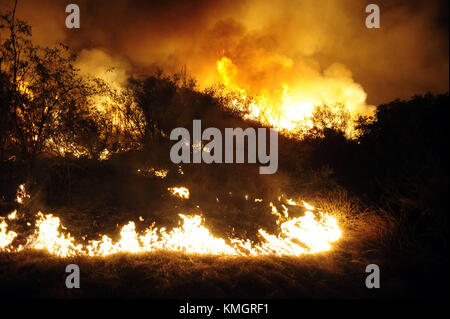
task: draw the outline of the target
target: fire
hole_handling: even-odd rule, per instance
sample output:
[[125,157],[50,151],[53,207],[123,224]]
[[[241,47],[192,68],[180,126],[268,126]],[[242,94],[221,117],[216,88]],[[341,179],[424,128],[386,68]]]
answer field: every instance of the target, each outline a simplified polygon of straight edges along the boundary
[[17,215],[17,210],[15,210],[9,214],[8,217],[9,220],[13,220],[16,219]]
[[179,197],[183,199],[189,199],[190,195],[189,190],[185,187],[173,187],[167,189],[175,196]]
[[28,238],[25,248],[42,249],[46,250],[55,255],[65,257],[78,254],[82,249],[82,244],[75,245],[75,239],[69,234],[64,234],[59,231],[60,225],[60,219],[51,214],[43,215],[40,211],[37,215],[36,228],[37,228],[34,234]]
[[168,172],[168,170],[167,170],[161,169],[163,170],[155,170],[154,174],[155,176],[160,178],[163,179],[167,176]]
[[[287,221],[281,224],[281,233],[277,236],[271,235],[260,228],[259,232],[266,242],[261,245],[261,249],[265,252],[272,253],[279,255],[298,255],[306,253],[315,253],[323,251],[327,251],[331,249],[330,243],[337,241],[341,237],[342,233],[337,224],[335,219],[321,213],[317,215],[310,211],[306,211],[304,217],[294,218]],[[297,243],[304,243],[303,245]]]
[[[224,57],[217,61],[216,65],[220,80],[225,88],[225,92],[231,96],[229,107],[246,112],[245,118],[258,121],[266,125],[275,127],[285,132],[293,132],[302,127],[309,129],[312,125],[311,120],[315,107],[325,104],[332,106],[344,103],[354,117],[358,114],[356,110],[368,108],[365,102],[366,95],[363,89],[349,78],[342,77],[340,73],[345,73],[338,65],[334,65],[325,71],[327,76],[317,75],[315,80],[304,81],[300,78],[296,81],[291,80],[289,85],[287,81],[282,81],[277,85],[272,85],[272,88],[250,88],[240,71],[230,58]],[[283,65],[290,69],[292,61],[286,60]]]
[[154,176],[162,179],[166,178],[168,173],[169,173],[169,170],[165,169],[156,170],[155,168],[141,168],[143,169],[138,169],[137,172],[138,174],[146,177],[150,176]]
[[6,250],[8,251],[7,247],[8,248],[17,236],[17,233],[16,233],[12,231],[7,231],[8,226],[7,222],[3,219],[0,219],[0,251]]
[[18,189],[16,195],[16,202],[20,204],[23,204],[26,199],[30,198],[30,196],[26,193],[25,186],[24,184],[21,184]]
[[[180,225],[170,230],[164,227],[158,228],[153,224],[140,233],[136,232],[136,223],[131,221],[121,228],[119,240],[115,241],[106,235],[99,235],[100,240],[89,240],[86,244],[81,243],[68,233],[58,217],[51,214],[37,213],[34,232],[25,239],[25,245],[14,245],[14,241],[19,235],[13,231],[8,231],[8,224],[6,218],[0,218],[0,251],[17,252],[28,249],[44,250],[55,256],[65,257],[78,255],[97,256],[105,256],[121,252],[136,253],[148,252],[158,250],[166,250],[190,253],[216,255],[249,256],[275,255],[280,256],[297,256],[327,251],[331,249],[331,244],[340,239],[342,232],[335,218],[325,213],[318,211],[312,206],[304,202],[302,204],[291,199],[287,199],[287,205],[296,206],[303,206],[306,210],[303,216],[293,218],[289,216],[289,208],[285,205],[281,205],[282,213],[271,202],[272,214],[276,215],[279,228],[279,234],[271,234],[262,228],[257,231],[261,240],[257,242],[234,237],[221,238],[214,236],[206,226],[203,218],[199,215],[191,215],[179,214],[180,220]],[[189,197],[185,187],[178,187],[181,195]],[[18,216],[15,210],[7,219],[16,221]],[[144,222],[143,218],[139,216],[139,221]]]
[[35,97],[34,96],[33,92],[29,89],[30,84],[28,81],[24,80],[20,77],[18,77],[17,80],[18,85],[17,86],[18,91],[22,94],[26,96],[31,100]]
[[183,223],[182,226],[174,228],[168,233],[165,228],[161,228],[158,235],[158,229],[149,228],[140,238],[143,244],[144,250],[165,249],[176,251],[182,251],[188,253],[211,254],[222,254],[231,255],[236,254],[236,251],[226,243],[224,239],[214,237],[207,228],[202,225],[202,217],[197,215],[191,216],[186,216],[182,214],[178,214]]

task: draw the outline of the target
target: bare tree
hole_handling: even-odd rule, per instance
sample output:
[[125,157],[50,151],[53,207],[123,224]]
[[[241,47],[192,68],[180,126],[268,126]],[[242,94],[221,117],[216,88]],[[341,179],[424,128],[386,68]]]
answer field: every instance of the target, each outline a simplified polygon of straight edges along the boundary
[[36,158],[57,135],[67,129],[68,119],[72,118],[82,110],[79,106],[85,104],[87,96],[91,95],[93,89],[79,74],[74,65],[75,55],[70,52],[67,46],[59,44],[52,48],[42,48],[33,44],[31,40],[31,28],[27,23],[16,18],[17,0],[15,0],[12,11],[0,16],[1,39],[0,46],[0,73],[2,77],[2,91],[9,100],[2,104],[2,112],[8,115],[10,140],[16,147],[21,157],[27,164],[29,179],[32,175]]

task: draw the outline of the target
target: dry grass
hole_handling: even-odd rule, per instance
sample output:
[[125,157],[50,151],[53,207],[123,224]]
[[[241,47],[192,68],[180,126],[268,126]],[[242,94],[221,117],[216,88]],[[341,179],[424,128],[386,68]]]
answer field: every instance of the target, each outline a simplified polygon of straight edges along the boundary
[[[364,286],[364,266],[357,262],[348,264],[343,257],[333,253],[299,258],[285,257],[226,257],[190,255],[162,251],[137,255],[119,254],[108,257],[94,257],[57,258],[41,252],[30,251],[17,254],[0,254],[2,266],[0,277],[2,283],[1,294],[5,297],[54,297],[58,298],[75,297],[110,297],[191,298],[282,298],[347,297],[368,296],[369,292]],[[66,289],[64,283],[64,268],[69,263],[79,264],[81,271],[81,289]]]

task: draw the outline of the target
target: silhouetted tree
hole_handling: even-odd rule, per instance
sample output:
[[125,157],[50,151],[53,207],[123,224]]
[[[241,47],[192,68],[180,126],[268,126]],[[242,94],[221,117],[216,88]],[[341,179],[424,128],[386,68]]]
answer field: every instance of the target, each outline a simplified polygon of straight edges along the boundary
[[332,106],[324,104],[315,107],[311,116],[307,121],[307,123],[300,123],[299,129],[300,137],[316,138],[317,137],[322,138],[330,136],[338,136],[338,135],[350,137],[352,133],[353,123],[350,111],[348,110],[344,104],[337,104]]
[[20,155],[26,162],[28,177],[31,177],[36,158],[43,150],[58,139],[57,135],[66,131],[67,125],[80,110],[79,106],[86,102],[86,98],[92,93],[92,87],[86,83],[83,78],[79,76],[78,71],[74,66],[75,57],[66,46],[59,44],[52,48],[42,48],[33,44],[31,40],[31,28],[27,23],[16,18],[17,1],[15,1],[12,11],[0,16],[1,35],[0,50],[0,63],[2,102],[2,114],[8,115],[6,120],[2,115],[2,121],[7,121],[9,125],[2,126],[2,140],[8,133],[8,141],[14,144]]

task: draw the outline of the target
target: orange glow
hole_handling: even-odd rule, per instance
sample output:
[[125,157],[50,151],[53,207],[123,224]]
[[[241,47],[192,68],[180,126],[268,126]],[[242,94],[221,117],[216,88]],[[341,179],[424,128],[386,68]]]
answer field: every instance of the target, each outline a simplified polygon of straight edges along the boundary
[[[271,202],[272,214],[276,215],[279,228],[278,234],[272,234],[261,228],[258,231],[260,242],[253,242],[247,239],[232,237],[221,238],[213,235],[204,223],[204,219],[199,215],[191,215],[179,214],[180,219],[180,225],[170,230],[154,227],[154,223],[139,234],[134,221],[130,221],[121,228],[119,240],[114,241],[107,235],[99,235],[100,240],[91,240],[84,244],[79,243],[74,237],[67,233],[59,218],[51,214],[38,213],[33,233],[27,237],[25,245],[14,245],[14,241],[18,235],[15,231],[8,231],[8,224],[6,218],[0,218],[0,251],[17,252],[27,249],[45,250],[54,255],[62,257],[79,255],[98,256],[105,256],[120,252],[139,253],[157,250],[166,250],[191,253],[219,255],[254,256],[268,255],[289,256],[296,256],[327,251],[331,249],[331,244],[340,239],[342,232],[335,218],[325,213],[318,211],[312,206],[304,202],[300,203],[290,199],[286,203],[292,206],[301,206],[305,208],[304,216],[293,218],[289,216],[289,207],[281,205],[283,209],[281,213]],[[179,197],[187,198],[186,188],[180,187]],[[17,219],[16,211],[8,216],[15,216],[9,220]],[[144,218],[140,216],[138,221],[143,222]]]
[[179,197],[183,199],[189,199],[190,194],[188,189],[185,187],[173,187],[167,189],[175,196]]
[[[238,68],[229,57],[224,57],[217,61],[217,70],[221,82],[225,88],[225,92],[232,96],[229,107],[248,112],[244,118],[256,120],[266,125],[272,126],[287,132],[293,132],[301,126],[308,128],[312,125],[310,119],[316,106],[326,104],[332,106],[344,103],[353,116],[359,115],[358,110],[366,107],[365,101],[366,95],[362,87],[355,83],[349,78],[340,75],[346,71],[339,65],[331,66],[327,71],[328,77],[316,76],[313,80],[295,79],[290,81],[291,85],[283,81],[271,88],[264,88],[254,89],[251,84],[246,84]],[[282,61],[284,66],[288,68],[292,66],[292,60],[287,59]]]

